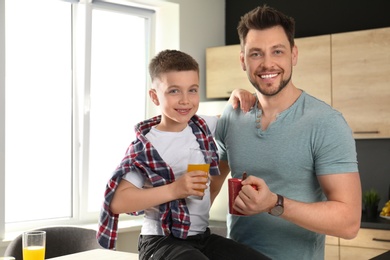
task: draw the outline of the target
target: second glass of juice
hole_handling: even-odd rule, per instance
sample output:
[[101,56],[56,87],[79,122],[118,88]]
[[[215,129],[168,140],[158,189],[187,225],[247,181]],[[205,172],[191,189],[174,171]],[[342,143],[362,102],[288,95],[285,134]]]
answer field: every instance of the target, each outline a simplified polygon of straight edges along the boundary
[[23,260],[44,260],[45,258],[46,235],[46,231],[29,231],[23,233],[23,239],[22,237],[23,245]]

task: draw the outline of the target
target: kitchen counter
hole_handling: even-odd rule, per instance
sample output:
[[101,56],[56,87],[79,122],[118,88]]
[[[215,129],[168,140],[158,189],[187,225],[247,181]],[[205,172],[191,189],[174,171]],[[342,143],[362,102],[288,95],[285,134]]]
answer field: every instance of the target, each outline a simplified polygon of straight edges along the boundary
[[363,211],[361,223],[361,228],[381,229],[386,230],[390,230],[390,220],[388,219],[381,218],[379,215],[379,212],[377,218],[369,220],[366,217],[364,212]]

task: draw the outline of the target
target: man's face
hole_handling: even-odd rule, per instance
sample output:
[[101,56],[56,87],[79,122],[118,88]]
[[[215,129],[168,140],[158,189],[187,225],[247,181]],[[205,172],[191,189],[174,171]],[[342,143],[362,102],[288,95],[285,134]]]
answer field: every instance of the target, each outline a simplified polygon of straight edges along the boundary
[[162,124],[171,131],[182,131],[190,119],[198,111],[200,97],[199,96],[199,77],[196,71],[174,71],[162,74],[160,78],[156,78],[153,82],[154,89],[150,92],[153,102],[160,107],[162,114]]
[[285,87],[289,84],[291,84],[292,68],[297,63],[297,50],[295,46],[291,49],[290,44],[284,31],[280,25],[263,30],[250,30],[246,38],[244,49],[241,53],[240,57],[242,66],[247,73],[248,78],[254,87],[262,94],[266,96],[273,96],[280,92]]

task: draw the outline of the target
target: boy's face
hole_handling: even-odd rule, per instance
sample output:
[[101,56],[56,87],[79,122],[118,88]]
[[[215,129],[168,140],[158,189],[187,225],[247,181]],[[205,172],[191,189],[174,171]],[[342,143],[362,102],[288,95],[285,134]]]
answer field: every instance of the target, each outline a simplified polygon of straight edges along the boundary
[[174,71],[162,74],[159,78],[154,79],[152,83],[153,87],[149,92],[151,98],[155,105],[160,106],[162,117],[161,123],[156,128],[160,130],[171,131],[182,131],[187,125],[192,116],[197,112],[199,105],[199,77],[197,71]]

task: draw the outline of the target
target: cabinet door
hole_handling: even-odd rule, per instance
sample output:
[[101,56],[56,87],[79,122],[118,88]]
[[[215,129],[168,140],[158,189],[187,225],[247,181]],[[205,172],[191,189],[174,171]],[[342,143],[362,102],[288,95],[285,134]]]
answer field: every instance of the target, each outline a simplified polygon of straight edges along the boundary
[[[312,37],[298,38],[295,41],[298,48],[298,63],[293,69],[293,82],[295,86],[322,100],[331,105],[331,65],[330,42],[330,35]],[[241,68],[239,57],[240,53],[240,45],[230,45],[228,46],[215,47],[206,49],[206,88],[207,98],[225,98],[230,97],[231,92],[236,88],[242,88],[252,92],[256,91],[250,83],[245,72]]]
[[388,250],[374,249],[365,248],[345,247],[341,246],[340,249],[340,260],[364,260],[371,259],[386,252]]
[[326,237],[325,244],[325,260],[339,260],[339,238],[337,237],[327,235]]
[[331,50],[330,35],[299,38],[295,39],[295,43],[298,49],[298,60],[297,64],[293,69],[292,81],[296,87],[304,90],[313,96],[331,105]]
[[390,230],[371,229],[367,229],[361,228],[359,231],[358,235],[354,239],[350,240],[340,239],[340,246],[360,247],[374,249],[382,249],[385,251],[390,250]]
[[207,98],[228,98],[233,90],[237,88],[246,89],[251,92],[255,92],[254,88],[249,81],[246,75],[246,72],[242,70],[240,62],[240,45],[228,45],[230,46],[225,46],[209,48],[206,49],[206,94]]
[[332,34],[332,77],[333,99],[333,107],[342,112],[347,121],[354,132],[355,138],[386,138],[390,137],[390,28],[378,29],[336,34]]

